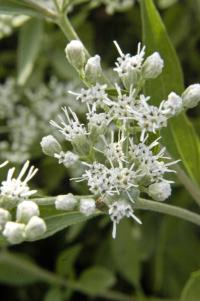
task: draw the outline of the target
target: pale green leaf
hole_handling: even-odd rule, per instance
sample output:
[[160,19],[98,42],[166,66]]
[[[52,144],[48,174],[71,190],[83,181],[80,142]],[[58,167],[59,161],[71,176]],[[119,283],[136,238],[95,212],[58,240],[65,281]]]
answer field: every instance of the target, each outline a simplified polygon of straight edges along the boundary
[[[152,102],[155,104],[159,104],[161,100],[166,99],[169,93],[173,91],[180,94],[182,93],[184,89],[182,72],[179,61],[174,48],[169,38],[164,25],[160,17],[152,0],[140,0],[141,5],[143,29],[143,41],[147,48],[147,54],[157,51],[160,53],[165,62],[165,67],[163,72],[157,79],[147,82],[145,89],[146,94],[151,96]],[[192,179],[200,183],[200,155],[198,146],[199,140],[197,135],[191,123],[184,113],[171,120],[170,121],[167,129],[163,130],[164,142],[172,156],[175,158],[181,158],[182,161],[185,168]]]
[[5,14],[23,14],[25,15],[41,17],[42,15],[38,12],[32,9],[30,5],[27,5],[26,1],[20,0],[0,0],[0,13]]
[[78,286],[80,287],[82,291],[85,291],[85,293],[93,295],[104,292],[105,291],[109,288],[113,286],[115,282],[115,278],[112,272],[107,269],[103,267],[97,266],[92,267],[86,270],[82,273],[78,282]]
[[25,84],[33,69],[35,61],[36,61],[42,43],[43,27],[43,23],[41,20],[37,19],[31,19],[22,27],[20,33],[19,37],[18,54],[18,78],[17,80],[19,85],[23,85]]

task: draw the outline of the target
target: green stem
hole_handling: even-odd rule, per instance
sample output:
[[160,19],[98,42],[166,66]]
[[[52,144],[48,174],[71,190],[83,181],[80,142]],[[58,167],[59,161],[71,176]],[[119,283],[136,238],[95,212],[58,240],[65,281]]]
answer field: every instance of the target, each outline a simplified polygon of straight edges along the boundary
[[[68,41],[75,40],[80,40],[80,39],[70,22],[68,18],[65,13],[60,13],[60,15],[56,23],[58,24],[58,25],[61,29],[68,40]],[[87,49],[85,47],[85,51],[88,57],[90,57],[90,55]]]
[[171,205],[165,204],[160,202],[152,201],[140,198],[136,203],[134,206],[135,209],[148,210],[157,212],[165,214],[172,216],[174,216],[200,226],[200,215],[192,212],[186,209],[185,209]]
[[175,169],[177,172],[177,176],[182,184],[184,185],[186,189],[190,194],[199,206],[200,206],[200,190],[196,183],[194,183],[184,171],[177,163],[174,167],[174,171]]
[[[174,216],[200,226],[200,215],[192,212],[186,209],[171,205],[166,204],[161,202],[153,201],[140,198],[139,198],[135,204],[134,205],[134,209],[148,210],[157,212],[169,215]],[[57,197],[46,197],[42,198],[38,198],[32,199],[39,205],[53,205],[55,202],[55,198]],[[90,198],[94,197],[92,195],[89,195],[85,196],[76,196],[77,199],[80,199],[84,197]]]

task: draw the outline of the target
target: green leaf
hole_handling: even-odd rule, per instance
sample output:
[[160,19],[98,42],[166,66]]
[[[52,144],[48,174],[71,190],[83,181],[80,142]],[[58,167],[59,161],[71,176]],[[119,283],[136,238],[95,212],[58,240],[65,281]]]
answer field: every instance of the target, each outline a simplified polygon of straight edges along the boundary
[[41,18],[41,14],[40,14],[36,11],[33,10],[30,6],[31,5],[27,5],[26,1],[20,0],[0,0],[0,13],[7,14],[23,14],[33,16],[40,16]]
[[69,226],[85,221],[93,217],[98,215],[100,213],[97,213],[93,215],[88,217],[84,215],[79,212],[63,212],[58,214],[44,218],[45,221],[47,226],[47,232],[40,238],[43,239],[50,236],[51,236],[60,231],[63,230]]
[[62,289],[56,288],[51,288],[47,293],[45,296],[44,301],[62,301],[66,300],[61,290]]
[[[163,219],[163,223],[160,229],[159,241],[157,245],[156,267],[155,272],[156,272],[155,283],[155,288],[157,292],[161,292],[169,297],[179,296],[183,286],[189,275],[196,269],[200,266],[200,260],[199,256],[200,248],[200,243],[198,237],[198,231],[195,231],[194,226],[191,225],[185,222],[181,222],[177,223],[174,219],[167,217]],[[189,297],[186,301],[192,301]]]
[[78,282],[78,286],[80,287],[82,291],[84,291],[88,294],[93,295],[104,292],[105,291],[109,288],[113,286],[115,282],[115,278],[112,272],[107,269],[103,267],[98,266],[94,266],[94,267],[88,269],[82,273]]
[[[147,55],[158,50],[165,62],[165,67],[163,72],[157,79],[147,82],[145,89],[147,95],[150,95],[154,104],[159,104],[161,100],[166,99],[169,93],[173,91],[180,94],[184,91],[183,77],[179,61],[174,48],[169,38],[164,25],[160,17],[152,0],[140,0],[141,6],[143,29],[143,41],[147,48]],[[163,130],[164,142],[172,156],[176,159],[180,157],[183,163],[185,168],[192,179],[200,183],[200,154],[198,145],[199,141],[198,137],[191,123],[185,115],[186,114],[182,114],[177,117],[169,121],[168,128]]]
[[38,0],[38,2],[26,0],[0,0],[0,13],[4,14],[8,14],[10,15],[15,14],[13,15],[20,14],[28,15],[30,16],[44,18],[46,17],[51,18],[55,18],[56,16],[56,14],[52,11],[43,6],[42,7]]
[[41,20],[37,19],[30,19],[21,29],[19,38],[18,55],[18,84],[23,86],[26,82],[32,71],[42,43],[43,29],[43,23]]
[[33,283],[41,279],[41,276],[37,267],[28,259],[23,258],[21,254],[15,255],[13,255],[9,253],[1,253],[0,256],[0,282],[5,284],[17,286],[25,285]]
[[139,288],[141,269],[140,262],[141,264],[141,257],[144,255],[140,251],[139,245],[137,241],[137,237],[139,236],[137,232],[138,227],[133,227],[133,223],[128,220],[124,220],[117,226],[117,236],[115,240],[112,240],[112,246],[111,244],[113,258],[116,269],[121,273],[121,275],[133,285],[134,283]]
[[80,245],[76,245],[69,248],[68,248],[60,253],[57,259],[56,266],[56,270],[59,275],[64,276],[69,276],[73,271],[73,269],[74,263],[79,253],[80,253],[81,247]]
[[190,278],[186,284],[181,295],[180,301],[199,301],[200,297],[200,271],[199,271],[192,273],[192,274]]

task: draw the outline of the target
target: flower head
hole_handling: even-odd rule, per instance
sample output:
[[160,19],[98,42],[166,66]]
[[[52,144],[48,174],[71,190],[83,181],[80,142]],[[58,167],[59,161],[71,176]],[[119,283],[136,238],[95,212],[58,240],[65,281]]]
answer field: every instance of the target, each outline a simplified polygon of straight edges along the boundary
[[125,217],[132,217],[136,222],[140,224],[142,223],[139,218],[136,217],[132,208],[126,201],[122,200],[115,202],[109,206],[109,214],[111,219],[113,223],[113,229],[112,234],[113,238],[116,238],[116,227],[119,222]]
[[[7,175],[7,179],[1,183],[0,190],[0,195],[6,197],[11,200],[11,204],[9,201],[9,208],[11,205],[11,207],[15,206],[17,202],[21,201],[28,198],[37,192],[35,191],[37,190],[30,190],[28,183],[34,176],[37,173],[38,169],[37,169],[32,166],[29,168],[30,163],[31,162],[27,161],[22,168],[17,178],[13,177],[15,170],[15,168],[10,168]],[[28,174],[25,176],[26,172]]]

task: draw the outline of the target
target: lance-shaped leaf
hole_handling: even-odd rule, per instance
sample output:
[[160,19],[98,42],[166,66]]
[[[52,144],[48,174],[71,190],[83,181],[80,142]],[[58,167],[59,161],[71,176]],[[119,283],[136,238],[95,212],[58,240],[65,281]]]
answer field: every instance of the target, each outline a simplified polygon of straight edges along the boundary
[[18,83],[19,85],[23,85],[25,84],[33,69],[35,61],[36,61],[41,46],[43,31],[43,23],[41,20],[37,19],[30,19],[22,28],[19,36],[18,57]]
[[47,17],[51,18],[55,17],[55,15],[53,11],[51,11],[43,6],[40,5],[39,2],[37,3],[33,1],[23,0],[0,0],[0,13],[5,14],[15,14],[13,15],[20,14],[27,15],[37,17]]
[[[145,91],[147,95],[151,96],[151,101],[155,104],[159,104],[161,100],[166,99],[169,93],[173,91],[180,94],[184,91],[183,77],[179,61],[174,48],[169,38],[164,25],[158,12],[152,0],[140,0],[141,7],[143,30],[143,41],[147,48],[147,55],[155,51],[159,52],[165,62],[165,67],[162,74],[157,79],[147,82],[145,87]],[[184,113],[176,117],[169,121],[168,128],[163,130],[164,143],[167,147],[168,150],[175,159],[180,158],[187,172],[192,179],[200,183],[200,162],[199,139],[191,123]]]

